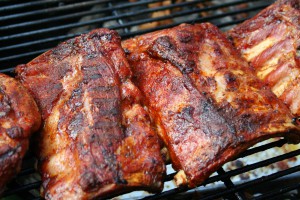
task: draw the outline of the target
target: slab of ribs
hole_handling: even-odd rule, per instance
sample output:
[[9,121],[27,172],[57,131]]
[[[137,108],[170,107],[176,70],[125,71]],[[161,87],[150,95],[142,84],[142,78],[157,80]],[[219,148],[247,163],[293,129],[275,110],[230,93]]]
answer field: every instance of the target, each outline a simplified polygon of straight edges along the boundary
[[257,78],[247,64],[222,33],[214,26],[207,23],[193,25],[181,25],[173,28],[155,32],[140,36],[124,41],[122,45],[127,53],[128,60],[134,74],[133,80],[145,97],[145,102],[156,125],[159,134],[169,151],[173,166],[179,173],[174,177],[177,185],[186,184],[191,187],[198,185],[226,162],[234,158],[241,152],[258,142],[272,137],[283,136],[291,140],[299,140],[299,127],[293,124],[294,120],[288,109],[271,91],[266,85]]
[[28,92],[18,81],[13,78],[3,74],[0,74],[0,193],[4,188],[5,184],[20,171],[23,158],[29,146],[29,138],[33,132],[37,131],[40,126],[41,118],[38,108],[35,102]]
[[19,79],[30,91],[41,109],[44,121],[44,126],[39,139],[39,168],[42,175],[42,195],[47,199],[84,199],[103,198],[134,190],[141,189],[153,192],[160,192],[163,187],[163,177],[165,173],[165,167],[160,152],[160,144],[157,136],[151,126],[148,114],[141,104],[141,93],[131,81],[131,72],[120,43],[120,38],[115,31],[104,29],[97,29],[85,35],[80,36],[62,43],[55,48],[43,54],[27,64],[18,66],[16,70]]
[[[117,32],[106,29],[97,29],[62,43],[28,63],[16,68],[17,79],[24,85],[36,102],[36,106],[18,83],[6,76],[0,76],[0,117],[2,134],[0,139],[0,167],[4,166],[6,175],[0,173],[0,188],[7,179],[19,169],[20,161],[28,145],[28,137],[39,125],[37,106],[42,114],[43,126],[36,138],[36,153],[42,178],[41,195],[46,199],[84,199],[107,198],[134,190],[145,190],[153,193],[162,191],[166,167],[162,149],[167,149],[173,168],[178,172],[174,178],[178,186],[196,187],[225,163],[235,158],[242,152],[258,142],[275,137],[283,137],[293,144],[300,141],[299,109],[300,105],[299,64],[299,0],[281,0],[263,11],[259,15],[224,34],[213,25],[208,23],[192,25],[185,24],[172,28],[145,34],[122,42]],[[18,94],[27,103],[19,105]],[[12,82],[7,87],[6,81]]]
[[300,0],[280,0],[262,11],[252,19],[246,21],[227,32],[228,37],[230,38],[241,54],[253,67],[258,78],[264,81],[272,90],[290,109],[293,114],[300,116]]

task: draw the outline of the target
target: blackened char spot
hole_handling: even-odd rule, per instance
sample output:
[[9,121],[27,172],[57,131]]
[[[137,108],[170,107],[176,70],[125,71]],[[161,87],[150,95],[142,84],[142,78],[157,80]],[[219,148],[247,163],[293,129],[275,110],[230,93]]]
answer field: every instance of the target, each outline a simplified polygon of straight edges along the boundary
[[97,177],[98,176],[94,173],[89,171],[84,173],[81,176],[79,183],[84,192],[90,192],[96,190],[101,184]]
[[230,72],[226,72],[224,75],[224,78],[227,84],[227,90],[229,90],[233,91],[237,89],[239,84],[238,85],[238,80],[235,74],[234,74]]
[[89,88],[88,87],[88,91],[92,91],[103,92],[119,92],[119,87],[114,85],[112,86],[97,86]]
[[90,79],[97,79],[102,78],[102,75],[100,74],[94,74],[90,76]]
[[234,134],[235,136],[237,132],[235,127],[233,123],[229,120],[227,121],[225,117],[223,117],[222,113],[220,113],[214,103],[211,99],[206,97],[207,98],[200,103],[201,114],[200,119],[201,117],[201,123],[203,131],[208,134],[219,135],[225,133],[230,133],[233,135],[228,135],[228,137],[233,137]]
[[153,57],[160,58],[158,59],[166,60],[170,62],[174,65],[184,74],[188,74],[193,72],[194,70],[195,65],[194,61],[181,58],[180,53],[179,53],[175,43],[169,36],[163,36],[158,38],[150,45],[148,49],[148,53]]
[[129,55],[131,53],[129,49],[125,48],[124,47],[124,51],[126,55]]
[[236,81],[236,76],[234,74],[230,73],[225,73],[224,76],[227,83],[231,83]]
[[186,106],[188,107],[183,108],[180,114],[182,118],[183,118],[187,121],[192,123],[194,121],[193,116],[193,115],[195,108],[191,106]]
[[77,137],[78,133],[82,131],[82,127],[84,126],[84,118],[82,113],[78,113],[74,118],[72,118],[70,123],[67,129],[68,131],[69,136],[73,139],[75,139]]
[[21,127],[16,126],[6,129],[7,135],[11,138],[13,139],[18,138],[22,138],[23,134],[23,129]]
[[299,117],[295,117],[292,119],[292,123],[295,125],[296,125],[300,126],[300,117],[298,116]]
[[[0,118],[3,117],[4,117],[10,112],[11,108],[9,98],[5,95],[0,95]],[[0,89],[0,93],[2,93],[1,91],[1,87]]]
[[99,33],[98,32],[91,34],[90,37],[93,38],[99,39],[103,41],[111,41],[113,36],[111,35],[113,34],[107,33]]
[[183,43],[187,43],[191,41],[192,41],[193,37],[193,34],[191,32],[187,31],[179,30],[177,33],[177,37],[179,41]]
[[299,45],[296,49],[296,55],[299,59],[300,57],[300,47]]
[[127,180],[119,178],[118,176],[115,180],[115,183],[118,184],[128,184]]
[[93,127],[95,129],[107,128],[116,127],[120,127],[120,124],[118,122],[102,121],[98,121],[100,122],[96,122]]

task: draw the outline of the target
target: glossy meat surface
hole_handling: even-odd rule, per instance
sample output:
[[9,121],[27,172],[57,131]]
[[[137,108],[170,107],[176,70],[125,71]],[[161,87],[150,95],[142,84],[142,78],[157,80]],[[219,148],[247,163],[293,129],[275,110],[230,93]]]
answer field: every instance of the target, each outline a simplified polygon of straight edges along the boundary
[[163,186],[162,178],[165,172],[165,167],[160,154],[160,148],[157,136],[151,126],[148,114],[140,103],[141,93],[130,80],[131,72],[120,44],[120,39],[116,32],[105,29],[98,29],[89,33],[64,42],[55,48],[38,57],[26,65],[22,65],[17,68],[18,77],[31,92],[40,106],[45,122],[42,134],[40,135],[39,156],[43,182],[42,187],[42,195],[47,199],[83,199],[104,198],[130,191],[142,189],[152,192],[160,192]]
[[259,78],[269,85],[274,93],[287,104],[293,114],[300,116],[300,54],[299,50],[300,42],[300,0],[280,0],[262,11],[252,19],[246,21],[227,32],[228,37],[229,37],[245,59],[250,62]]
[[0,192],[11,178],[19,172],[23,158],[28,148],[29,138],[33,132],[37,130],[40,126],[41,121],[41,117],[37,106],[33,99],[25,88],[17,81],[13,78],[3,74],[0,74],[0,170]]
[[256,143],[271,137],[284,136],[295,142],[299,139],[299,128],[293,124],[293,118],[288,109],[253,73],[246,62],[240,56],[223,34],[213,25],[206,23],[204,24],[190,25],[184,24],[173,28],[155,32],[140,36],[127,40],[122,43],[134,75],[133,81],[140,89],[146,98],[146,103],[155,122],[160,136],[164,141],[169,151],[173,166],[178,172],[174,179],[178,185],[185,184],[194,187],[199,184],[226,162],[232,159],[244,150]]

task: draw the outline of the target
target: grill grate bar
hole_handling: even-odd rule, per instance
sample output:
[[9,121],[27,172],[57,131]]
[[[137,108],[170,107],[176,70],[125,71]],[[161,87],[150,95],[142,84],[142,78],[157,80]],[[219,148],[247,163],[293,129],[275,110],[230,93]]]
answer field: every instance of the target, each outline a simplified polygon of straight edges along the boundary
[[[192,24],[197,23],[204,22],[229,16],[239,14],[244,12],[248,12],[262,9],[269,5],[270,4],[263,4],[265,5],[255,6],[245,9],[241,9],[238,11],[234,11],[228,12],[221,14],[216,14],[212,16],[203,17],[195,19],[189,20],[185,20],[184,22],[174,23],[166,25],[161,25],[163,26],[148,29],[135,31],[127,34],[122,34],[123,37],[126,38],[146,33],[153,31],[159,30],[163,29],[168,28],[179,25],[182,23],[190,23]],[[141,24],[146,23],[163,20],[167,19],[171,19],[168,17],[157,17],[157,18],[142,20],[137,20],[134,22],[128,23],[125,25],[129,26],[132,26]],[[113,29],[123,28],[121,26],[111,27]],[[223,25],[223,23],[219,23],[219,27]],[[241,19],[241,21],[245,20],[246,19]],[[224,24],[225,24],[223,27],[227,24],[225,23]]]
[[[54,37],[50,38],[32,41],[15,45],[8,46],[1,48],[0,47],[0,52],[3,51],[11,50],[17,48],[26,47],[31,45],[44,43],[49,42],[55,42],[70,38],[80,34],[66,34],[68,35]],[[184,22],[186,23],[202,22],[204,21],[229,16],[227,15],[232,15],[239,14],[241,11],[235,11],[229,13],[216,15],[208,17],[205,17],[193,20],[188,20]],[[133,22],[129,24],[129,23],[117,26],[111,27],[108,28],[115,29],[124,28],[127,26],[132,26],[141,24],[151,22],[158,20],[160,20],[169,19],[165,17],[162,17],[158,18],[145,20],[141,20]],[[121,35],[126,37],[132,36],[136,34],[141,34],[149,31],[153,31],[158,29],[158,28],[154,28],[153,30],[151,29],[122,34]],[[97,22],[102,22],[108,20],[116,19],[119,17],[114,16],[112,17],[102,18],[101,20],[97,20]],[[244,11],[251,11],[263,8],[268,4],[265,5],[256,7],[252,7],[251,9],[247,9],[241,10]],[[181,24],[182,22],[178,23],[174,23],[170,25],[161,26],[159,29],[166,28]],[[225,25],[221,23],[220,23],[219,26]],[[181,16],[178,13],[177,16]],[[88,23],[84,25],[88,25],[90,23]],[[2,40],[4,40],[4,38],[0,38]],[[46,32],[48,31],[42,31],[44,32],[42,33]],[[30,35],[31,37],[31,34],[27,34]]]
[[0,48],[0,52],[6,51],[8,50],[12,50],[14,49],[28,47],[37,44],[39,44],[51,42],[56,42],[70,38],[80,35],[78,34],[68,34],[66,35],[53,37],[39,40],[36,40],[19,44],[3,47]]
[[11,67],[11,68],[0,69],[0,73],[11,74],[13,74],[13,72],[15,69],[15,67]]
[[[221,5],[212,6],[204,8],[200,8],[191,10],[184,11],[173,13],[169,15],[160,17],[153,18],[140,20],[136,20],[133,22],[132,22],[125,24],[122,26],[110,27],[114,29],[123,28],[123,26],[131,26],[158,21],[179,17],[190,14],[196,13],[200,13],[204,11],[208,11],[216,9],[225,8],[229,6],[236,5],[238,5],[242,3],[246,3],[243,1],[236,1],[238,2],[226,3],[225,3]],[[227,12],[223,14],[220,14],[212,16],[200,18],[206,20],[206,18],[213,19],[230,15],[237,14],[241,13],[241,11],[235,11],[233,12]],[[266,7],[264,6],[259,6],[258,8],[254,7],[251,8],[255,9],[261,9],[261,7]],[[270,4],[265,4],[268,5]]]
[[[115,10],[116,9],[122,9],[129,8],[135,6],[140,6],[149,4],[149,2],[147,1],[140,1],[142,2],[129,3],[118,5],[117,5],[113,7],[104,8],[94,11],[88,11],[78,12],[70,14],[59,16],[54,17],[50,17],[46,19],[30,21],[22,23],[15,24],[11,25],[11,24],[6,26],[0,27],[0,30],[9,30],[15,28],[19,28],[26,27],[34,25],[39,25],[45,23],[54,22],[62,20],[70,19],[78,17],[82,17],[84,16],[96,14],[102,12],[110,12]],[[156,2],[160,2],[162,0],[153,0],[151,1],[152,3]],[[132,15],[133,16],[135,12],[132,12],[131,16]],[[199,0],[195,2],[200,2]],[[130,14],[126,14],[129,15],[130,17]],[[204,0],[200,0],[202,1]]]
[[257,168],[263,167],[273,163],[281,161],[286,159],[291,158],[295,156],[300,155],[300,149],[282,155],[271,158],[261,161],[233,170],[226,172],[226,174],[220,175],[215,176],[211,178],[211,180],[209,179],[203,183],[203,185],[217,181],[212,179],[218,179],[218,180],[232,177],[242,173],[247,172],[253,170]]
[[269,143],[253,148],[249,149],[246,151],[240,154],[238,157],[239,158],[245,157],[259,152],[267,150],[274,147],[281,147],[285,144],[287,144],[287,143],[286,139],[280,139],[280,140],[273,142]]
[[[33,36],[51,32],[56,31],[69,29],[83,26],[88,25],[95,24],[106,21],[116,19],[118,19],[122,17],[128,17],[135,16],[139,14],[142,14],[150,10],[151,11],[156,11],[162,8],[164,6],[160,6],[162,7],[158,9],[157,8],[153,9],[146,9],[141,12],[138,11],[132,12],[130,14],[124,14],[117,16],[104,17],[99,19],[90,20],[85,22],[80,22],[72,23],[65,25],[58,26],[41,29],[20,33],[0,37],[0,41],[4,41],[22,38],[28,36]],[[115,29],[125,28],[127,27],[141,24],[173,18],[197,12],[201,12],[206,11],[222,8],[247,2],[248,1],[241,0],[243,1],[238,1],[229,3],[225,3],[221,5],[211,6],[206,8],[202,8],[186,11],[179,12],[166,16],[154,18],[140,20],[136,20],[136,21],[124,24],[121,24],[117,26],[112,26],[108,28]],[[173,6],[166,6],[164,7],[170,8],[174,8],[176,4],[171,5]],[[226,12],[224,15],[226,16],[232,12]],[[236,11],[235,14],[240,13],[242,12],[240,11]],[[189,3],[194,3],[195,5],[195,2],[186,2]],[[210,17],[214,18],[214,16]],[[270,4],[265,4],[268,5]]]
[[[232,188],[228,188],[224,191],[219,192],[216,194],[208,195],[201,198],[201,200],[211,200],[216,199],[220,197],[228,195],[236,192],[241,191],[249,187],[252,187],[258,185],[258,184],[274,180],[278,178],[283,177],[290,174],[298,172],[300,170],[300,166],[296,166],[283,171],[277,172],[273,174],[259,178],[258,178],[254,180],[243,183]],[[172,190],[171,190],[150,196],[142,199],[144,200],[149,199],[153,200],[158,199],[162,199],[166,197],[169,197],[173,195],[188,191],[190,189],[187,187],[180,187]]]
[[[269,4],[265,4],[261,6],[254,6],[250,8],[237,11],[233,11],[221,14],[217,14],[213,16],[204,17],[192,20],[186,20],[185,23],[190,23],[207,21],[220,18],[237,14],[244,12],[247,12],[263,8]],[[44,52],[49,49],[41,49],[43,50],[38,50],[30,52],[22,53],[11,56],[4,57],[0,58],[0,62],[8,62],[11,60],[13,60],[25,58],[31,58]],[[128,38],[128,37],[140,34],[151,31],[154,31],[159,29],[166,28],[181,24],[183,22],[178,22],[180,23],[174,23],[170,25],[164,25],[153,29],[141,30],[133,32],[127,33],[121,33],[120,35],[124,38]],[[73,37],[79,35],[77,34],[70,34],[66,35],[50,38],[39,40],[34,41],[33,43],[38,44],[39,44],[51,41],[52,42],[56,42]],[[153,22],[159,18],[153,18],[155,19],[145,20],[139,20],[122,25],[107,27],[111,29],[116,29],[125,28],[130,26],[137,25],[149,22]],[[32,43],[33,42],[28,42],[24,44],[12,45],[19,48],[21,47],[23,48],[32,45]],[[227,24],[221,23],[220,22],[219,26],[224,26]],[[166,19],[166,17],[160,17],[161,20]],[[11,47],[7,46],[9,47],[5,47],[6,49]],[[2,51],[0,47],[0,52]],[[242,18],[241,21],[243,20]]]
[[272,199],[275,197],[273,196],[278,196],[278,195],[286,193],[293,190],[298,189],[300,188],[300,183],[298,183],[294,185],[289,185],[285,187],[282,187],[278,190],[279,189],[273,190],[257,197],[252,198],[251,200],[261,200]]
[[20,9],[28,8],[34,6],[43,5],[51,3],[56,3],[61,1],[59,0],[42,0],[40,1],[30,2],[18,4],[6,6],[0,8],[0,12],[9,11],[13,10]]
[[[240,191],[239,191],[236,193],[228,195],[228,198],[234,200],[245,200],[247,199],[244,194]],[[224,183],[227,188],[233,188],[235,186],[233,182],[232,182],[230,178],[224,178],[226,179],[221,179]],[[222,167],[216,172],[220,175],[222,175],[226,173],[224,169]]]
[[[120,16],[120,15],[117,9],[114,9],[113,12],[112,11],[114,17],[116,17],[117,21],[117,22],[119,25],[123,25],[124,23],[121,17]],[[128,33],[129,32],[128,28],[125,28],[123,29],[125,33]],[[112,4],[113,3],[109,3],[109,6],[112,8],[114,8]]]
[[[17,59],[30,56],[34,56],[38,55],[47,51],[49,49],[43,49],[41,50],[33,51],[25,53],[13,55],[12,56],[4,57],[0,58],[0,62],[3,61]],[[0,72],[2,71],[1,69]]]
[[86,1],[63,6],[56,7],[43,9],[40,9],[36,11],[32,11],[21,13],[3,16],[0,18],[0,22],[6,21],[9,20],[22,18],[27,17],[32,17],[36,15],[46,14],[52,12],[59,12],[71,10],[81,8],[81,9],[85,7],[96,5],[101,3],[105,3],[113,1],[111,0],[95,0],[91,1]]
[[33,168],[29,168],[27,169],[23,169],[20,173],[19,171],[18,176],[23,176],[32,174],[36,172],[37,171]]
[[215,194],[209,195],[203,198],[200,199],[203,200],[207,200],[216,199],[225,195],[235,192],[243,190],[250,187],[253,187],[261,183],[263,183],[268,182],[293,173],[300,171],[300,166],[297,166],[290,168],[283,171],[277,172],[273,174],[266,176],[261,177],[254,180],[243,183],[233,188],[228,188],[227,190],[220,192],[217,194]]
[[[229,171],[224,174],[216,175],[209,178],[200,185],[204,185],[212,183],[218,181],[222,179],[226,179],[237,175],[240,174],[253,170],[257,168],[263,167],[273,163],[281,161],[286,159],[291,158],[295,156],[300,155],[300,149],[288,153],[271,158],[261,161],[233,170]],[[176,173],[172,173],[167,176],[167,181],[172,180]]]
[[37,181],[37,182],[32,183],[20,186],[21,187],[13,188],[14,189],[4,191],[3,196],[7,196],[22,192],[23,191],[25,191],[33,189],[39,188],[42,183],[41,181]]

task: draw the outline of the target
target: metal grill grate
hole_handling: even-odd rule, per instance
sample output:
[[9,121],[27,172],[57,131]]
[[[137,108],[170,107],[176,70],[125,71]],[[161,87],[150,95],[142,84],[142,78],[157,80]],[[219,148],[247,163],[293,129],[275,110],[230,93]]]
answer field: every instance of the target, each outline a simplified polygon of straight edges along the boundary
[[[111,0],[92,0],[88,1],[78,0],[61,0],[9,1],[5,0],[0,2],[0,72],[12,74],[15,65],[28,62],[38,55],[55,46],[62,41],[98,27],[105,27],[117,30],[124,39],[136,35],[177,25],[181,23],[189,23],[212,22],[224,30],[251,17],[256,13],[275,1],[269,0],[171,0],[166,1],[158,0],[141,0],[137,1]],[[274,156],[268,159],[258,160],[251,164],[243,166],[239,166],[235,169],[221,168],[196,189],[181,188],[165,189],[162,193],[145,197],[144,199],[199,199],[231,199],[235,200],[262,199],[281,199],[288,194],[288,199],[300,199],[299,193],[290,193],[290,191],[299,190],[300,186],[300,166],[298,165],[264,176],[240,182],[233,181],[233,177],[257,170],[269,165],[292,159],[300,154],[300,150],[296,147],[296,150]],[[41,183],[40,178],[34,168],[35,160],[30,152],[24,159],[22,172],[8,185],[3,197],[10,199],[40,199],[38,190]],[[246,157],[278,147],[287,146],[286,141],[282,139],[277,141],[268,143],[248,150],[238,158]],[[165,182],[171,181],[175,173],[171,173],[166,176]]]

